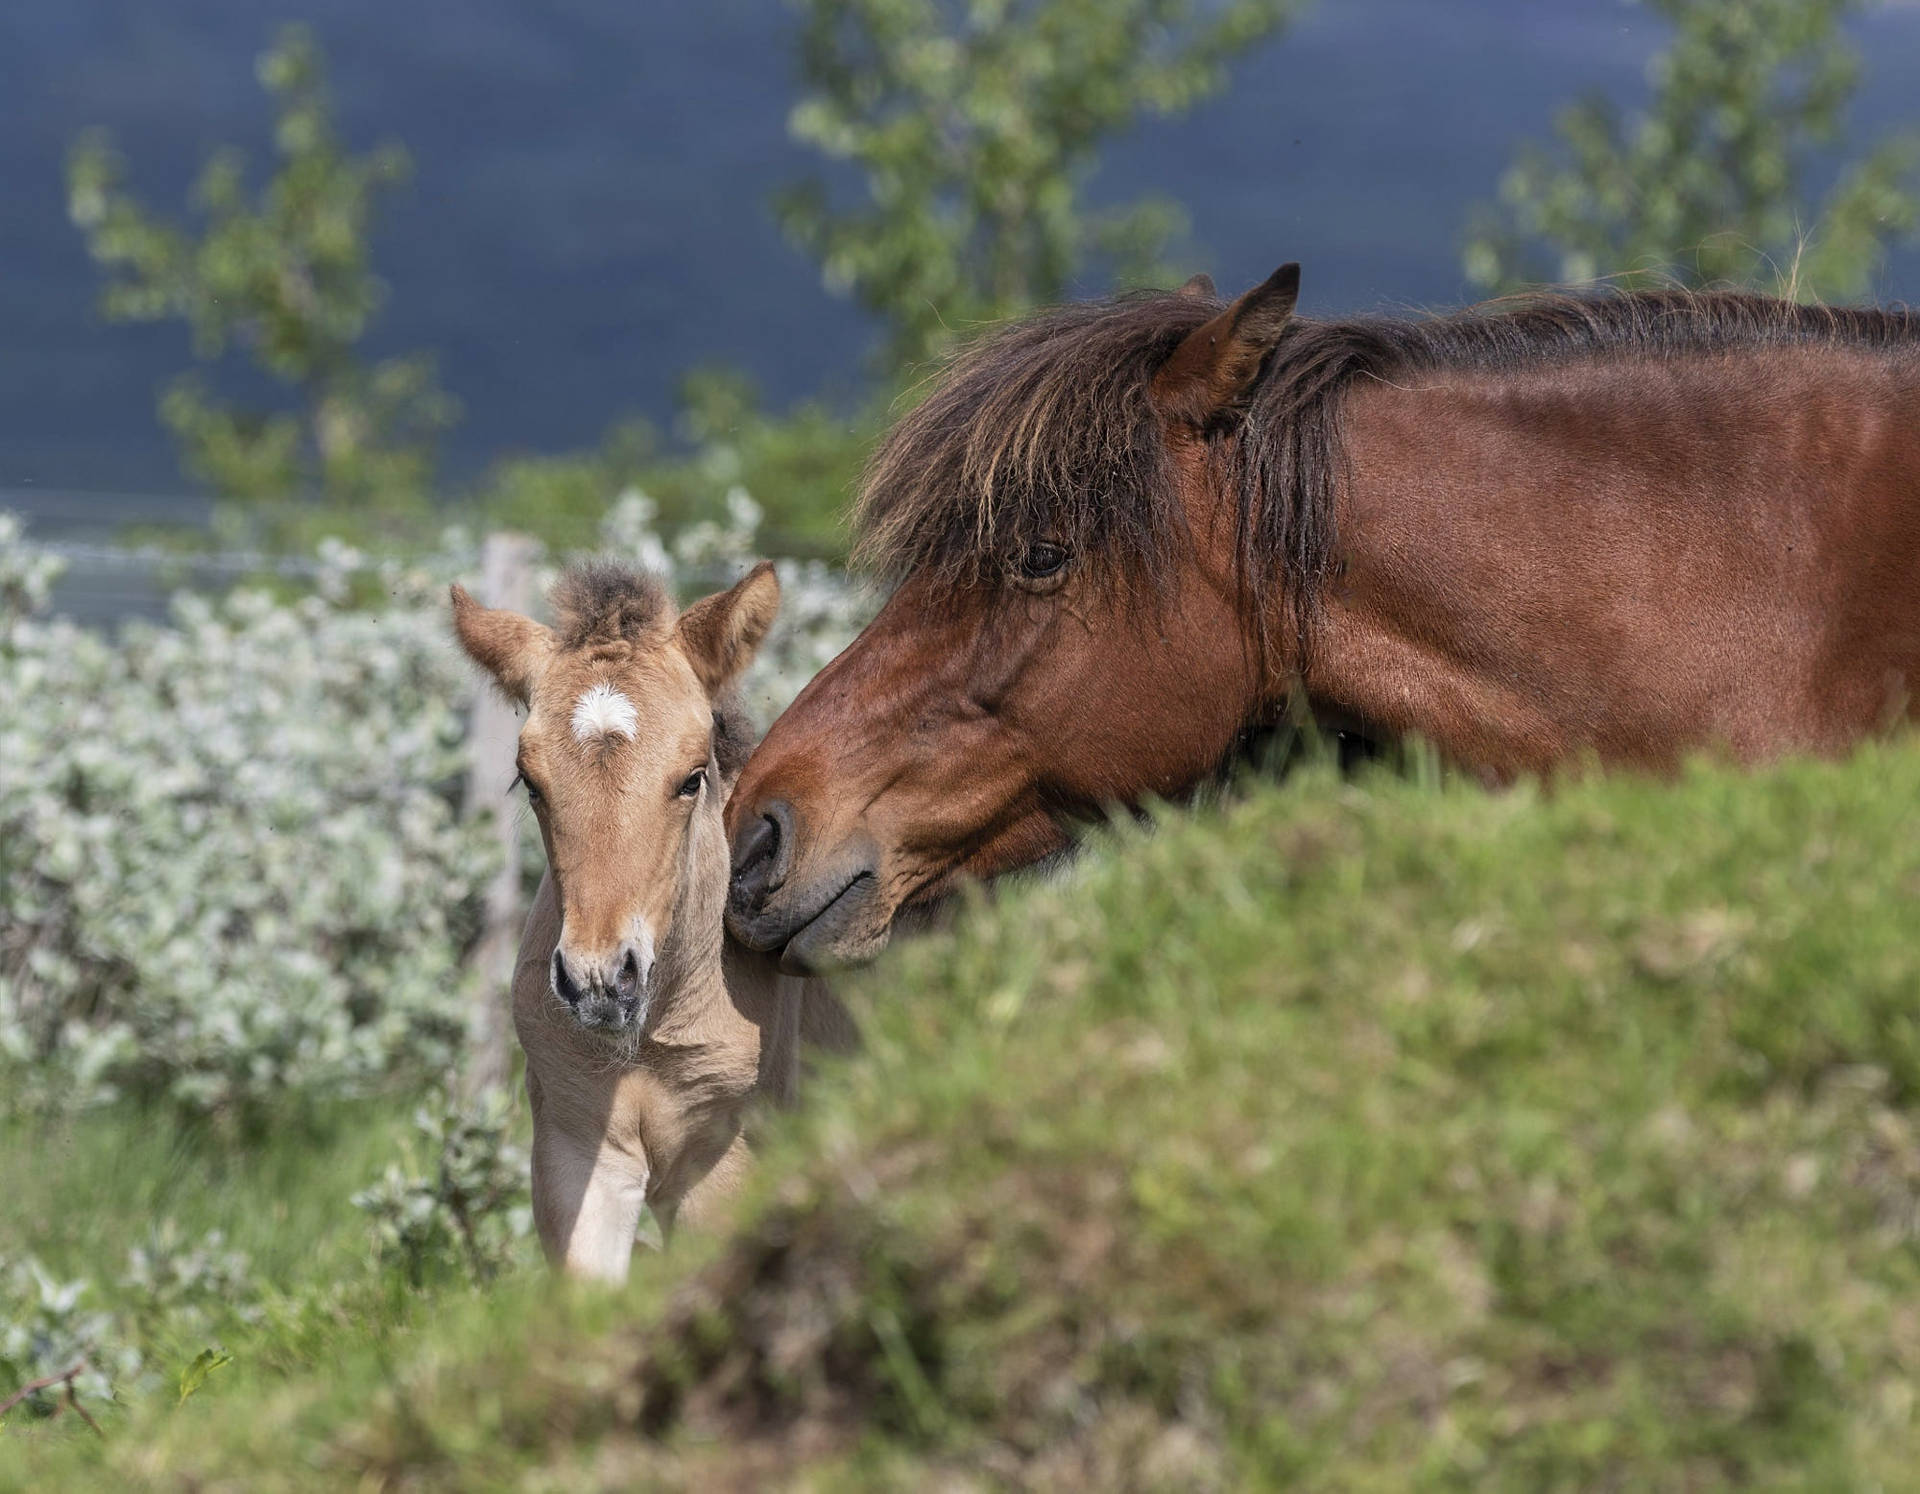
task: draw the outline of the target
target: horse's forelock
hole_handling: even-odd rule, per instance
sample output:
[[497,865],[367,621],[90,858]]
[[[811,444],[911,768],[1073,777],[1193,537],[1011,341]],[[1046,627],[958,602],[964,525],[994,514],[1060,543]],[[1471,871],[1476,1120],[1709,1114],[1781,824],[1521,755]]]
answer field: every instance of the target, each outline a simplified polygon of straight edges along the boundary
[[931,394],[892,429],[864,474],[854,519],[859,559],[891,578],[930,571],[957,581],[992,573],[1023,544],[1045,538],[1112,561],[1131,573],[1157,569],[1182,518],[1159,425],[1148,399],[1151,376],[1185,336],[1218,311],[1218,303],[1194,296],[1157,294],[1054,308],[981,338],[960,352],[938,378]]

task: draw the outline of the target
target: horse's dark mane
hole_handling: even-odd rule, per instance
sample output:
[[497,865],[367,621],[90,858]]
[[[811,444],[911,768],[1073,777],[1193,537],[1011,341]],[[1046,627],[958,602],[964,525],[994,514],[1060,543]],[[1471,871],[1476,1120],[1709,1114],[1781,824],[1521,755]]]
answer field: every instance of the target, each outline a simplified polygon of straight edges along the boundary
[[[929,571],[954,582],[995,575],[1024,544],[1052,538],[1106,565],[1107,574],[1151,582],[1161,574],[1184,521],[1148,388],[1153,374],[1185,337],[1225,307],[1211,298],[1157,293],[1049,309],[976,341],[952,360],[929,397],[900,421],[877,452],[863,480],[854,518],[863,559],[894,579]],[[1825,308],[1743,293],[1668,290],[1529,295],[1430,318],[1297,319],[1288,327],[1252,394],[1239,440],[1213,432],[1213,452],[1237,501],[1242,581],[1264,595],[1277,582],[1292,596],[1302,626],[1335,562],[1334,504],[1345,469],[1340,426],[1342,395],[1357,380],[1446,371],[1498,372],[1577,359],[1680,358],[1773,347],[1818,345],[1920,351],[1920,318],[1904,308]]]
[[598,643],[637,641],[674,617],[672,603],[664,586],[656,578],[607,559],[582,560],[568,567],[555,582],[548,595],[561,648],[572,651]]

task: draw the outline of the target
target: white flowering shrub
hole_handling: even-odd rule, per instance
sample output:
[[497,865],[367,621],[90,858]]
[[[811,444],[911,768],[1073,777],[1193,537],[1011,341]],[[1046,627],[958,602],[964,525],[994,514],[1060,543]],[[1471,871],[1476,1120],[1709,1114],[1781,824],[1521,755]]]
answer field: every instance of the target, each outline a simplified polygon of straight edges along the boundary
[[52,584],[62,568],[56,558],[22,543],[21,524],[16,514],[0,511],[0,642],[4,641],[12,624],[44,609],[49,599]]
[[58,621],[12,620],[0,671],[0,1050],[54,1092],[163,1094],[198,1109],[248,1102],[291,1087],[348,1087],[407,1058],[443,1064],[462,1031],[459,956],[494,851],[456,815],[467,672],[428,624],[438,586],[394,568],[394,607],[351,611],[317,594],[285,605],[261,590],[241,590],[222,602],[181,596],[166,627],[132,624],[116,640]]
[[[445,583],[472,576],[478,548],[459,534],[426,563],[372,562],[337,545],[323,548],[312,592],[293,600],[251,587],[218,599],[180,595],[165,626],[135,623],[113,637],[44,615],[56,566],[0,514],[0,1098],[68,1103],[129,1095],[164,1098],[194,1109],[245,1107],[290,1091],[349,1092],[400,1069],[439,1074],[456,1061],[474,992],[462,966],[497,850],[482,821],[462,819],[466,722],[476,678],[450,639]],[[863,621],[867,600],[837,572],[818,564],[782,563],[783,620],[749,682],[749,702],[765,722]],[[606,550],[662,573],[684,597],[727,583],[752,558],[759,510],[739,492],[724,523],[697,526],[663,546],[644,496],[627,494],[608,517]]]
[[[0,1398],[30,1383],[82,1367],[71,1383],[82,1405],[97,1407],[129,1392],[150,1390],[160,1383],[168,1345],[219,1339],[221,1330],[259,1320],[258,1294],[246,1256],[228,1248],[219,1230],[192,1241],[169,1218],[154,1226],[144,1244],[132,1248],[119,1288],[120,1310],[98,1305],[101,1294],[95,1282],[63,1279],[32,1256],[0,1262]],[[57,1415],[67,1390],[62,1384],[32,1392],[21,1404],[21,1415]],[[209,1348],[201,1360],[225,1356]]]
[[390,1164],[380,1180],[353,1196],[352,1202],[373,1219],[376,1248],[383,1261],[400,1269],[413,1286],[451,1270],[479,1283],[490,1279],[530,1244],[532,1232],[528,1158],[510,1137],[510,1100],[499,1090],[467,1103],[441,1090],[414,1113],[417,1142],[400,1162]]
[[[85,1280],[63,1281],[30,1257],[10,1262],[0,1261],[0,1398],[28,1384],[82,1367],[72,1381],[73,1391],[84,1405],[112,1399],[117,1387],[134,1382],[143,1369],[143,1357],[128,1340],[113,1313],[91,1306],[92,1286]],[[14,1414],[46,1416],[58,1413],[65,1387],[53,1386],[28,1395]]]
[[144,1242],[129,1249],[128,1267],[119,1284],[137,1320],[148,1335],[164,1327],[173,1332],[211,1333],[222,1322],[253,1323],[261,1317],[247,1255],[229,1247],[221,1230],[212,1230],[196,1241],[187,1237],[171,1218],[151,1227]]

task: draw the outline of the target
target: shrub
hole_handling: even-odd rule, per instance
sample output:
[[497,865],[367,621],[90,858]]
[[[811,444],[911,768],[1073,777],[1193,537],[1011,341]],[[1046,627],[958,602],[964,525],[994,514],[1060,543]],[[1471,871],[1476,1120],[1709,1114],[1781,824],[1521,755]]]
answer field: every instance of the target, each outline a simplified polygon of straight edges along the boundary
[[18,613],[8,619],[0,671],[0,821],[0,1053],[33,1068],[41,1095],[163,1095],[195,1109],[249,1102],[289,1088],[352,1086],[406,1059],[446,1062],[461,1031],[459,957],[491,859],[485,837],[457,817],[465,670],[427,628],[438,578],[394,567],[383,576],[396,604],[380,612],[347,610],[322,591],[287,605],[248,589],[220,601],[181,596],[166,627],[132,624],[116,639]]
[[221,1230],[212,1230],[198,1240],[189,1240],[171,1218],[153,1226],[142,1243],[131,1248],[121,1285],[140,1324],[149,1335],[163,1327],[203,1334],[227,1319],[250,1324],[260,1316],[247,1255],[229,1247]]
[[484,1283],[510,1262],[532,1231],[527,1157],[509,1138],[509,1100],[497,1091],[465,1105],[441,1091],[415,1113],[415,1129],[426,1144],[427,1156],[389,1165],[381,1181],[354,1196],[352,1202],[375,1220],[377,1248],[383,1260],[400,1268],[413,1286],[452,1272]]
[[[171,1218],[154,1225],[143,1243],[132,1248],[115,1297],[120,1309],[99,1304],[105,1294],[88,1278],[65,1280],[32,1255],[0,1264],[0,1399],[35,1381],[80,1369],[71,1382],[79,1403],[96,1408],[129,1392],[150,1391],[165,1382],[161,1366],[182,1342],[202,1347],[192,1369],[204,1380],[205,1369],[227,1361],[224,1351],[204,1346],[224,1328],[253,1324],[260,1318],[258,1295],[245,1254],[230,1249],[218,1229],[190,1241]],[[58,1414],[67,1391],[57,1384],[33,1392],[20,1402],[20,1412],[36,1418]]]
[[[30,1257],[9,1263],[0,1262],[0,1399],[32,1382],[84,1366],[72,1381],[73,1394],[84,1404],[112,1399],[117,1383],[134,1378],[144,1363],[138,1351],[125,1341],[112,1314],[89,1305],[90,1285],[86,1280],[62,1281]],[[11,1415],[48,1416],[58,1412],[64,1391],[56,1385],[28,1394]]]

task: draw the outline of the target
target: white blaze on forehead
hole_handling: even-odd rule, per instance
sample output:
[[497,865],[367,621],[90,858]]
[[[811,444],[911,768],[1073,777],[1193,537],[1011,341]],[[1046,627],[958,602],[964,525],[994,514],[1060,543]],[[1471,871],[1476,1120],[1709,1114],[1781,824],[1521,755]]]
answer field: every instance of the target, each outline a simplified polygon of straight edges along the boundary
[[633,739],[637,731],[637,712],[627,696],[602,681],[597,683],[579,697],[571,716],[571,728],[576,739],[583,743],[608,734]]

